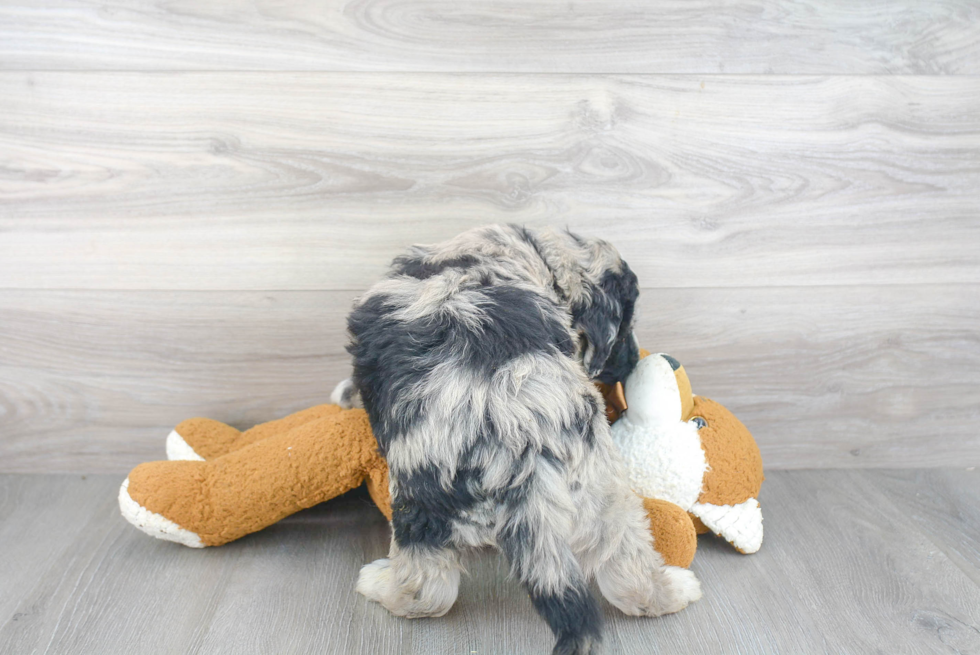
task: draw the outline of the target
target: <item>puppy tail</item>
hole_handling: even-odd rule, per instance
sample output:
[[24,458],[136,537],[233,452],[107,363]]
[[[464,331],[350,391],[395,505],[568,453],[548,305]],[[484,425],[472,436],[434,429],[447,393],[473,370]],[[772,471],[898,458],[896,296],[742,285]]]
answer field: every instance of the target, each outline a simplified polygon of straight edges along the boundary
[[602,637],[602,619],[600,609],[588,586],[580,565],[560,528],[564,521],[550,522],[541,514],[550,514],[552,518],[562,513],[561,509],[547,503],[546,494],[537,493],[532,489],[522,501],[519,510],[508,516],[498,530],[497,542],[509,560],[513,571],[525,587],[536,610],[548,624],[557,639],[552,655],[594,655],[598,653]]
[[536,609],[546,621],[557,639],[551,655],[594,655],[598,653],[601,642],[601,615],[595,599],[585,584],[578,582],[565,587],[560,591],[550,593],[537,591],[530,585],[525,585]]
[[330,398],[331,402],[345,409],[349,409],[355,407],[362,407],[361,397],[359,392],[350,377],[339,382],[331,394]]

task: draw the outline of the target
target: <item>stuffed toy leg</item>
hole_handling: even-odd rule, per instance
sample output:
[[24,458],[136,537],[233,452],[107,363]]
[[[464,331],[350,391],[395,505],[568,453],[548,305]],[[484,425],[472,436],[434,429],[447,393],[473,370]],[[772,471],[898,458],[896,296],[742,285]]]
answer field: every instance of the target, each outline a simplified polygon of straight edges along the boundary
[[343,410],[334,405],[321,405],[243,432],[209,419],[193,419],[181,423],[167,439],[168,455],[179,460],[146,463],[136,467],[120,487],[119,504],[125,518],[149,535],[195,547],[220,545],[266,527],[298,511],[334,497],[367,482],[371,496],[385,515],[390,518],[386,464],[379,454],[365,411],[357,409]]
[[201,461],[214,459],[266,438],[278,435],[315,420],[336,415],[343,411],[339,406],[330,404],[315,406],[295,413],[281,419],[259,424],[245,431],[240,431],[226,424],[208,418],[194,418],[183,421],[168,435],[166,442],[167,459]]

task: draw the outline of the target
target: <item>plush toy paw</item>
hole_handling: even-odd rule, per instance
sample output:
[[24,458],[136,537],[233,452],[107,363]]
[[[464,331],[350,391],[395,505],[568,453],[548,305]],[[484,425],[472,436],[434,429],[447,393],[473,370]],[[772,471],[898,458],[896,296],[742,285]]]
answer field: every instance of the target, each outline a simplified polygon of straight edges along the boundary
[[732,505],[716,505],[704,503],[695,504],[691,511],[710,531],[728,541],[742,554],[753,554],[761,548],[764,533],[762,511],[756,498],[750,498],[744,502]]
[[205,418],[192,418],[181,422],[171,431],[166,440],[167,459],[173,461],[202,461],[219,457],[247,444],[241,443],[243,432],[221,422]]
[[173,461],[204,461],[204,458],[199,455],[175,429],[168,436],[165,443],[167,459]]
[[268,438],[277,436],[304,425],[341,414],[342,410],[339,406],[326,404],[309,408],[280,419],[257,425],[243,432],[224,423],[206,418],[194,418],[183,421],[175,427],[166,440],[167,458],[172,461],[181,460],[198,461],[216,459]]
[[213,517],[212,506],[207,491],[208,463],[201,461],[161,461],[141,464],[132,470],[121,486],[119,494],[120,511],[125,519],[145,533],[157,538],[197,548],[225,543],[219,538],[220,528],[207,518]]
[[130,480],[128,476],[121,485],[118,497],[121,513],[126,520],[145,533],[156,538],[177,543],[196,548],[203,548],[205,545],[198,534],[181,527],[176,523],[161,514],[151,511],[132,498],[129,492]]
[[644,497],[643,504],[649,519],[651,532],[654,538],[654,547],[661,554],[665,565],[688,568],[693,560],[697,549],[697,533],[690,515],[680,507],[668,501]]

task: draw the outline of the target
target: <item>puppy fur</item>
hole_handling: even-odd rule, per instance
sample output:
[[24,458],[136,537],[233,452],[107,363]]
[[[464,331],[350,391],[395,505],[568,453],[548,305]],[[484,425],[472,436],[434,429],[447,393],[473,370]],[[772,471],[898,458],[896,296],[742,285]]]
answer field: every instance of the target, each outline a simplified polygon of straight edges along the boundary
[[467,547],[498,546],[557,639],[553,653],[584,654],[598,652],[602,631],[600,610],[587,585],[593,577],[609,602],[627,614],[653,616],[678,611],[701,596],[699,583],[690,571],[665,566],[655,550],[640,499],[628,488],[624,465],[611,440],[601,398],[591,380],[623,381],[639,358],[632,327],[638,281],[609,243],[552,229],[534,230],[514,225],[481,227],[437,245],[415,246],[394,261],[389,276],[358,299],[348,321],[354,370],[352,382],[338,386],[334,399],[345,405],[363,404],[390,471],[393,538],[388,558],[364,566],[356,589],[400,617],[442,616],[455,603],[461,570],[458,553]]

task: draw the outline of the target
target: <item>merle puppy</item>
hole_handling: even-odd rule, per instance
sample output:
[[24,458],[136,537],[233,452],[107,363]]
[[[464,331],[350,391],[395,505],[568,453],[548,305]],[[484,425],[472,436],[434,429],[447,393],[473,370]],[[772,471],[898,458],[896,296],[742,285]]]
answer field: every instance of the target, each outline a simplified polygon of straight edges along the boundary
[[587,582],[594,577],[607,600],[627,614],[654,616],[677,611],[701,596],[699,582],[688,570],[666,566],[654,548],[641,500],[629,489],[624,465],[611,440],[602,398],[591,381],[623,381],[639,358],[631,323],[638,291],[636,277],[608,242],[550,229],[534,230],[517,226],[491,226],[471,230],[441,245],[415,246],[394,261],[390,274],[357,301],[348,321],[355,375],[335,391],[335,401],[348,406],[363,403],[390,473],[393,536],[389,556],[362,567],[356,590],[402,617],[443,616],[456,600],[461,568],[457,554],[466,547],[499,546],[557,639],[553,653],[595,653],[601,640],[601,615]]

